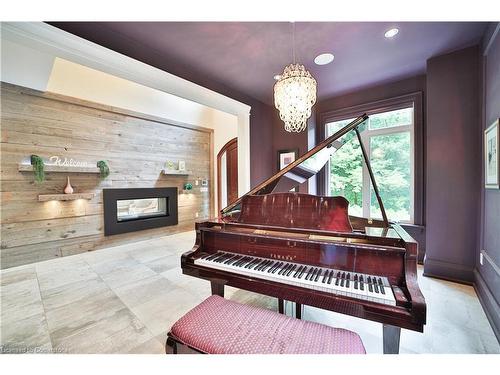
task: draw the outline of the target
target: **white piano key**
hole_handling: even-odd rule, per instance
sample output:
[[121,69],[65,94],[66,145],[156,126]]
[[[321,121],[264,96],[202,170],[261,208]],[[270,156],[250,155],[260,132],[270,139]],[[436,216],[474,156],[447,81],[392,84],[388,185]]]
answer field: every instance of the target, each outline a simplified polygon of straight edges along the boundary
[[[317,270],[312,277],[306,280],[306,277],[312,266],[282,261],[273,261],[274,263],[266,266],[264,270],[256,270],[258,263],[267,259],[248,256],[243,256],[226,252],[219,252],[219,256],[225,254],[228,256],[221,261],[217,262],[213,261],[218,258],[207,256],[194,260],[195,264],[234,273],[273,281],[334,294],[380,303],[392,305],[396,305],[395,299],[391,288],[387,278],[379,276],[375,276],[378,283],[378,277],[383,281],[385,294],[377,293],[373,290],[370,293],[367,281],[368,277],[374,277],[374,276],[358,273],[343,271],[321,267],[312,267]],[[350,274],[349,287],[346,284],[345,278],[343,287],[339,279],[338,285],[335,284],[338,272],[345,275]],[[354,289],[354,277],[357,274],[358,278],[363,275],[364,283],[364,290],[361,290],[359,279],[358,282],[358,289]],[[323,284],[324,273],[333,271],[332,280],[328,285],[328,276]],[[299,279],[300,273],[294,278],[294,274],[302,267],[303,276]],[[241,258],[228,264],[224,261],[233,259],[236,256],[241,256]],[[240,261],[245,258],[247,260],[245,264],[240,266],[234,266]],[[273,272],[268,272],[274,268],[279,264],[281,265]],[[292,266],[296,266],[293,271],[289,272]],[[254,261],[250,268],[246,267]],[[287,270],[279,274],[282,269]],[[320,275],[317,277],[319,271]]]

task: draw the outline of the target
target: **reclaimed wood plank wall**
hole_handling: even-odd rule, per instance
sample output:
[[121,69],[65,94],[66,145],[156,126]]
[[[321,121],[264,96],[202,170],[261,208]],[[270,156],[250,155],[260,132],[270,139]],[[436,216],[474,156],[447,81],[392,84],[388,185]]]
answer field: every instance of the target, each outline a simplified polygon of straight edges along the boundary
[[[168,121],[111,107],[53,94],[43,93],[1,82],[1,239],[0,260],[2,269],[43,260],[79,253],[182,231],[194,229],[194,221],[208,216],[213,203],[213,194],[200,191],[193,181],[199,178],[208,179],[211,192],[213,179],[212,146],[212,130],[199,127],[173,123]],[[130,188],[135,187],[177,187],[179,191],[179,225],[105,237],[103,233],[103,215],[102,188]],[[56,155],[94,164],[99,160],[107,160],[111,173],[107,179],[101,180],[98,174],[78,173],[46,173],[46,180],[40,184],[35,184],[33,172],[18,172],[18,163],[28,159],[32,153],[45,158]],[[68,174],[75,192],[96,194],[91,200],[38,202],[38,194],[62,194]],[[166,176],[160,173],[166,160],[185,160],[187,169],[194,172],[189,176]],[[195,189],[185,194],[182,189],[185,182],[191,182]]]

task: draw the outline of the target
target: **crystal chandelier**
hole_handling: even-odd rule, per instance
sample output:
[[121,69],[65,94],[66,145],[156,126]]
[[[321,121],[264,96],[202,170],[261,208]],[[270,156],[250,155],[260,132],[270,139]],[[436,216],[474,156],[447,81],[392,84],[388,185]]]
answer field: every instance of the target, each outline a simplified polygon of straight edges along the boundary
[[304,65],[292,63],[285,67],[283,72],[277,81],[274,86],[274,97],[275,107],[278,109],[281,120],[284,121],[286,131],[291,132],[300,132],[305,130],[307,125],[307,120],[311,115],[311,107],[315,104],[316,100],[317,83],[310,73],[305,69]]

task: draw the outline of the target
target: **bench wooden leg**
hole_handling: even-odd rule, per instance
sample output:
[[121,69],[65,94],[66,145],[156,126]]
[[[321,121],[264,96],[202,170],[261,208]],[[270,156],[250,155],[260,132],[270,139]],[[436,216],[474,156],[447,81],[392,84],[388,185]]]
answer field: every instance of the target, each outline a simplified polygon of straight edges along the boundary
[[165,346],[165,350],[166,354],[177,354],[177,345],[176,341],[171,338],[172,337],[167,337],[166,343]]
[[211,289],[212,295],[217,295],[221,297],[224,297],[224,284],[218,283],[214,281],[211,281]]
[[399,354],[400,334],[401,328],[399,327],[383,324],[383,354]]
[[282,299],[278,299],[278,311],[280,314],[284,314],[284,300]]

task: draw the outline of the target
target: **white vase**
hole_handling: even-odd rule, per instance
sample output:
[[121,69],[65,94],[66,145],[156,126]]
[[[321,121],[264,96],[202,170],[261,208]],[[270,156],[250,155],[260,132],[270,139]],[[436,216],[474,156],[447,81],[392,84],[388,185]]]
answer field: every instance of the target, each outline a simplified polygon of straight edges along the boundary
[[64,189],[64,193],[67,194],[72,194],[74,190],[70,183],[70,180],[68,175],[67,179],[67,183],[65,188]]

